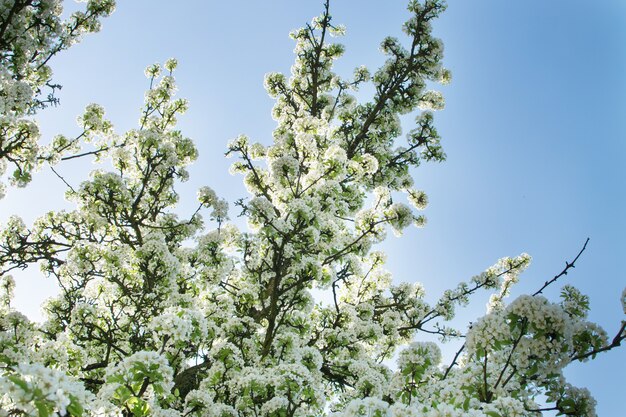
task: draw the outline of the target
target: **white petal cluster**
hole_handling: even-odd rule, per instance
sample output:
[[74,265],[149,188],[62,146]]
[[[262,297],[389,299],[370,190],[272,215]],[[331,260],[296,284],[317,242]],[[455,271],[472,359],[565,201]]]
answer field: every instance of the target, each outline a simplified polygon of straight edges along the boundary
[[12,373],[0,375],[0,412],[6,412],[10,410],[18,411],[27,415],[39,415],[42,409],[50,415],[64,416],[70,410],[81,409],[93,400],[93,394],[86,390],[82,383],[70,377],[63,372],[45,367],[41,364],[23,363],[17,365]]
[[201,312],[196,310],[181,308],[177,306],[168,308],[158,316],[154,317],[149,326],[152,331],[157,342],[165,341],[173,343],[175,345],[182,346],[186,345],[190,342],[195,343],[199,343],[206,339],[208,332],[207,324],[206,320]]
[[[0,34],[0,198],[4,197],[6,181],[13,186],[23,187],[30,182],[33,173],[40,167],[44,160],[57,163],[58,157],[53,157],[38,144],[40,137],[38,126],[30,116],[40,109],[58,102],[54,92],[61,87],[53,83],[49,61],[55,55],[79,41],[84,34],[98,31],[100,27],[100,20],[112,13],[115,7],[115,0],[89,0],[83,10],[76,11],[66,18],[62,16],[63,8],[60,0],[47,0],[24,2],[5,0],[0,3],[0,18],[2,28]],[[61,146],[57,151],[61,153],[72,149]],[[5,178],[9,164],[11,168],[9,179]]]
[[157,399],[166,397],[173,386],[173,371],[165,357],[155,352],[140,351],[131,355],[106,371],[104,384],[97,395],[102,399],[106,399],[119,406],[123,406],[133,402],[133,398],[140,399]]

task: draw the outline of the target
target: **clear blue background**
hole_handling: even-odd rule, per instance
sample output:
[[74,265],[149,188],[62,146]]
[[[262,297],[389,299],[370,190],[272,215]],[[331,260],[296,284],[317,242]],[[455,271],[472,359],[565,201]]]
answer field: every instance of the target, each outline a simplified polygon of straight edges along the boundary
[[[441,165],[426,165],[415,171],[416,185],[428,193],[431,203],[425,212],[430,223],[422,230],[413,229],[398,240],[392,236],[383,246],[389,253],[388,266],[397,280],[423,281],[432,301],[445,289],[484,270],[499,258],[527,252],[534,258],[515,294],[532,291],[563,269],[564,261],[573,259],[587,237],[592,238],[587,250],[567,278],[546,293],[555,299],[563,282],[572,283],[591,296],[591,319],[605,326],[611,336],[624,318],[618,298],[625,284],[626,129],[626,2],[619,0],[451,1],[447,12],[435,24],[435,32],[446,44],[445,65],[453,71],[453,83],[443,88],[448,106],[435,116],[449,160]],[[266,71],[290,71],[293,44],[286,34],[322,11],[322,0],[227,1],[120,1],[116,13],[104,22],[103,30],[57,57],[53,63],[56,81],[63,85],[60,107],[43,111],[38,118],[47,139],[58,132],[69,134],[79,131],[73,122],[88,102],[102,103],[120,133],[136,125],[147,83],[142,71],[147,65],[174,56],[181,62],[176,75],[182,96],[190,100],[190,110],[179,122],[184,134],[196,140],[201,158],[191,170],[192,180],[181,187],[181,213],[192,213],[197,187],[209,184],[230,201],[245,196],[240,177],[231,177],[227,172],[230,161],[223,158],[226,142],[241,133],[268,144],[274,124],[270,116],[272,103],[261,86]],[[349,76],[353,67],[364,63],[374,70],[383,60],[377,45],[386,34],[401,36],[400,27],[406,16],[404,1],[336,0],[330,5],[336,22],[347,24],[346,57],[337,63],[337,71]],[[626,385],[626,348],[601,355],[593,362],[570,367],[567,373],[573,385],[588,386],[598,401],[599,416],[621,416]],[[46,170],[26,190],[11,190],[2,204],[2,218],[16,212],[29,221],[45,210],[63,206],[62,184]],[[33,271],[19,275],[16,305],[37,319],[39,302],[54,292],[54,285]],[[89,164],[78,161],[58,167],[73,184],[78,184]],[[464,324],[483,313],[486,296],[477,297],[474,307],[458,313]]]

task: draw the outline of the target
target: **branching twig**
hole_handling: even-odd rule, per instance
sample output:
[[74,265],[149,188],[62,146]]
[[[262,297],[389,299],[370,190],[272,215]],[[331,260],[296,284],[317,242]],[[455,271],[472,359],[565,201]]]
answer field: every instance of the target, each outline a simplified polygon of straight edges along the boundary
[[467,345],[463,344],[456,353],[452,361],[446,370],[444,374],[441,379],[443,380],[447,378],[448,375],[451,371],[454,366],[458,364],[457,360]]
[[590,350],[591,351],[574,356],[570,359],[575,360],[582,360],[592,356],[592,357],[602,352],[608,351],[621,345],[621,341],[626,340],[626,321],[622,321],[621,326],[619,330],[616,334],[611,343],[600,348]]
[[566,265],[564,269],[557,275],[550,280],[545,282],[543,286],[539,290],[532,294],[534,296],[541,294],[545,288],[552,284],[556,281],[561,277],[567,274],[569,269],[575,267],[575,263],[584,251],[590,239],[587,238],[582,248],[574,259],[570,262],[566,261]]

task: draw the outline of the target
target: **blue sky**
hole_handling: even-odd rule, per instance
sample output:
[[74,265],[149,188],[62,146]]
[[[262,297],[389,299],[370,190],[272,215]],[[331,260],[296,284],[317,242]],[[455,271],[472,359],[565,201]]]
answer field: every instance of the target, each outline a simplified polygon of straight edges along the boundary
[[[424,165],[415,171],[416,185],[429,194],[428,226],[410,231],[398,240],[391,235],[384,245],[395,280],[423,281],[432,301],[447,288],[484,270],[501,257],[527,252],[534,258],[515,294],[536,290],[576,255],[587,237],[591,238],[588,248],[566,280],[591,296],[592,318],[612,334],[624,318],[618,298],[626,282],[622,265],[626,252],[626,45],[626,3],[621,0],[568,0],[509,2],[493,0],[451,0],[448,10],[435,24],[435,33],[446,43],[445,65],[453,71],[453,82],[443,89],[448,107],[435,116],[449,161],[438,165]],[[121,1],[115,14],[104,22],[103,30],[62,54],[52,63],[56,82],[63,84],[60,107],[43,111],[38,117],[45,136],[76,132],[75,119],[89,102],[102,103],[119,133],[135,126],[147,82],[142,72],[146,65],[173,57],[179,58],[179,95],[190,99],[190,111],[179,121],[183,133],[196,141],[201,156],[191,171],[191,181],[181,187],[181,212],[192,212],[197,187],[208,184],[231,202],[246,195],[240,177],[230,177],[224,153],[226,142],[241,133],[268,144],[274,124],[270,116],[271,102],[262,87],[264,73],[272,71],[288,72],[293,59],[293,44],[286,34],[321,12],[322,0],[218,1],[213,0],[180,2],[135,0]],[[404,1],[336,0],[330,4],[335,21],[347,25],[346,55],[337,65],[337,71],[346,75],[362,63],[373,69],[384,60],[377,47],[385,35],[401,36],[400,27],[406,15]],[[569,370],[572,384],[589,387],[597,399],[599,416],[620,415],[626,384],[626,348]],[[1,207],[2,218],[16,212],[29,221],[44,210],[63,206],[62,185],[45,169],[26,190],[10,190]],[[36,318],[38,302],[54,291],[54,286],[32,273],[20,274],[16,303]],[[81,162],[62,165],[59,169],[77,184],[88,165]],[[475,307],[459,313],[464,322],[474,320],[484,309],[485,296],[476,298]],[[559,284],[546,293],[558,297]]]

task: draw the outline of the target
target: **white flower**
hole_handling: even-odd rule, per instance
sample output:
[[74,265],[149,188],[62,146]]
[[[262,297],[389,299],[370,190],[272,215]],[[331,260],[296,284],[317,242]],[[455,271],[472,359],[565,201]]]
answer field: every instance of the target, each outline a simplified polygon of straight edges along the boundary
[[199,202],[206,207],[211,207],[217,200],[217,196],[214,190],[207,186],[204,186],[199,189],[197,193],[197,197]]
[[421,97],[418,105],[420,109],[425,110],[442,110],[445,106],[445,102],[443,96],[440,92],[431,90],[425,92]]
[[340,146],[336,144],[332,144],[334,145],[329,146],[324,155],[325,160],[334,162],[338,163],[342,163],[346,162],[347,156],[345,150]]
[[161,68],[159,64],[152,64],[145,69],[145,76],[148,78],[158,78],[161,72]]
[[427,206],[428,202],[428,198],[426,194],[422,191],[411,189],[408,192],[408,200],[415,208],[419,210],[423,210]]
[[164,64],[164,68],[168,71],[172,72],[177,67],[178,63],[176,59],[173,58],[167,59]]

